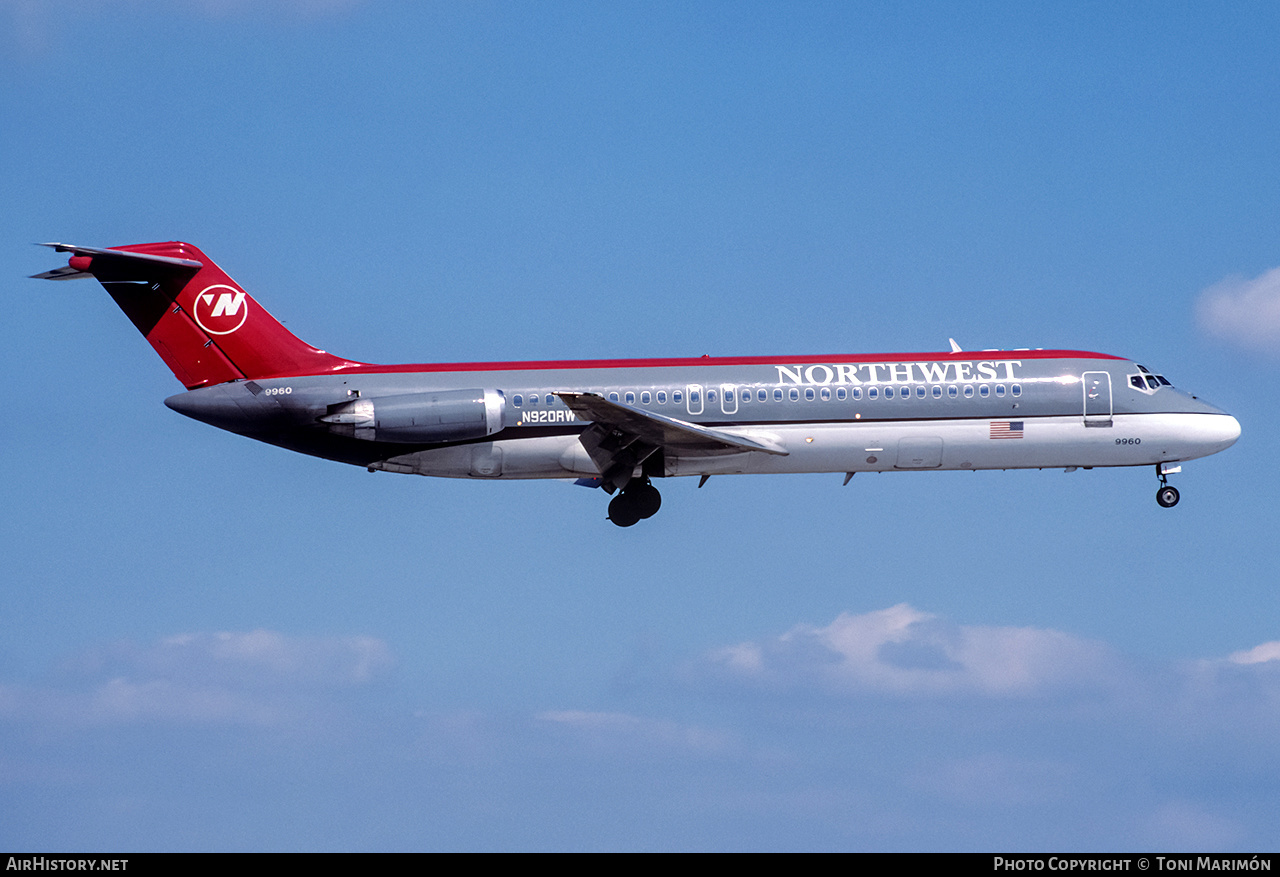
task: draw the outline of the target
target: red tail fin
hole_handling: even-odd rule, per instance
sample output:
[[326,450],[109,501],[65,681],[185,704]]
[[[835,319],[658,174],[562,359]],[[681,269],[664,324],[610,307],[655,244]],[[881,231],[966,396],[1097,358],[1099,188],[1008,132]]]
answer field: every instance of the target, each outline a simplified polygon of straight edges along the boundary
[[308,345],[292,334],[196,247],[179,241],[100,249],[51,244],[60,251],[74,253],[67,267],[36,276],[47,279],[69,279],[91,275],[98,279],[187,389],[243,378],[253,379],[293,374],[322,374],[355,364]]

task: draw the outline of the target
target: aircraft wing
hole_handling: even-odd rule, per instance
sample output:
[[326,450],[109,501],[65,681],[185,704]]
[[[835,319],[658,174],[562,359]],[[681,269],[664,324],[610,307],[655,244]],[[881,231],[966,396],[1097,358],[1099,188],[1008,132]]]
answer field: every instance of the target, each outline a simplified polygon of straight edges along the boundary
[[747,437],[705,427],[668,417],[628,405],[609,401],[596,393],[556,393],[574,413],[593,424],[581,436],[582,444],[607,483],[619,488],[625,486],[635,468],[659,450],[679,456],[714,456],[751,451],[783,456],[790,452],[768,439]]
[[700,426],[620,403],[611,402],[595,393],[557,393],[567,406],[583,419],[607,426],[641,440],[669,449],[678,450],[685,455],[712,455],[745,451],[755,451],[784,456],[790,453],[775,443],[728,433]]

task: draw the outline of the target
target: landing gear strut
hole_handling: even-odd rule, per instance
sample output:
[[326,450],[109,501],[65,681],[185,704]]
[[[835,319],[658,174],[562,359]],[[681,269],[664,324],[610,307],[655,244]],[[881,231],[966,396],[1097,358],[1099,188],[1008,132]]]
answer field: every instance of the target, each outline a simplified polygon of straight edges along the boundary
[[1167,483],[1167,477],[1163,464],[1156,464],[1156,468],[1160,484],[1156,495],[1157,503],[1162,507],[1167,508],[1171,508],[1179,502],[1180,496],[1179,491],[1174,487]]
[[661,506],[661,494],[650,482],[648,478],[631,480],[609,503],[607,518],[619,527],[630,527],[640,520],[654,516]]

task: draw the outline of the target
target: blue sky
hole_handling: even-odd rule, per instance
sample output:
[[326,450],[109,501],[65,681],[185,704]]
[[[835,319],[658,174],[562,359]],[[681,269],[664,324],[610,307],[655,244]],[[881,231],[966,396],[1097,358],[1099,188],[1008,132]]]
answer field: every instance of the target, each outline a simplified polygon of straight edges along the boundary
[[[1280,16],[1269,4],[629,4],[0,0],[3,334],[10,412],[0,438],[8,474],[0,538],[0,848],[42,850],[1274,849],[1280,841],[1280,599],[1271,483],[1278,416],[1267,384],[1280,352],[1280,70],[1273,59]],[[373,362],[861,352],[1001,347],[1082,347],[1133,357],[1238,416],[1244,435],[1229,452],[1184,467],[1178,508],[1159,509],[1150,470],[959,473],[723,478],[669,481],[659,516],[627,531],[607,523],[602,494],[558,483],[468,483],[389,475],[293,455],[185,420],[161,404],[180,387],[97,284],[27,281],[60,261],[31,241],[109,245],[172,239],[195,242],[302,338],[340,355]]]

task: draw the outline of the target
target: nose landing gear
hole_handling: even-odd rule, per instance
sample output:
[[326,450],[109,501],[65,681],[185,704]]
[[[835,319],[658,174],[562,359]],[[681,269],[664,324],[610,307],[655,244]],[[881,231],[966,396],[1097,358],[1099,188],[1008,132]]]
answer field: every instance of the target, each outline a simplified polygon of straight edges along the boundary
[[1164,508],[1171,508],[1179,502],[1180,495],[1177,489],[1167,483],[1167,473],[1180,471],[1180,467],[1172,467],[1167,464],[1156,464],[1157,473],[1160,483],[1156,498],[1158,504]]
[[608,519],[619,527],[630,527],[640,520],[654,516],[661,506],[661,494],[650,482],[648,478],[634,479],[611,500],[608,507]]

